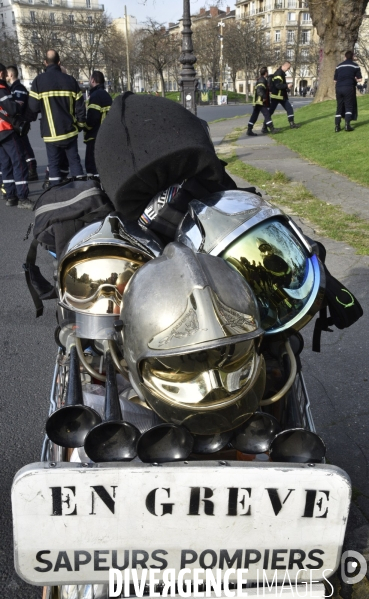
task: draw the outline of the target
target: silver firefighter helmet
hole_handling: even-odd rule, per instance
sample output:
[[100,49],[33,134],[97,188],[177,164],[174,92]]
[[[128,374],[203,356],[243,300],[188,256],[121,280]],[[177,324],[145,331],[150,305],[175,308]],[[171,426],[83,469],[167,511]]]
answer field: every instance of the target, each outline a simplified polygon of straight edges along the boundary
[[137,224],[127,225],[117,216],[110,215],[103,220],[89,225],[76,234],[68,243],[59,261],[58,267],[59,319],[64,324],[72,324],[78,337],[94,339],[110,339],[115,335],[114,322],[120,318],[120,306],[124,290],[131,276],[145,263],[161,253],[162,247],[156,236]]
[[298,330],[305,326],[319,309],[323,300],[325,281],[323,267],[310,244],[293,221],[278,208],[268,203],[257,195],[239,190],[215,193],[201,201],[193,200],[189,205],[189,209],[178,229],[176,239],[194,250],[221,257],[243,276],[252,288],[258,300],[261,318],[261,325],[265,330],[265,335],[277,333],[290,328]]
[[124,295],[121,316],[123,323],[123,347],[132,385],[136,392],[165,421],[185,426],[194,434],[213,434],[235,428],[254,413],[263,394],[265,383],[265,366],[263,357],[258,351],[263,331],[260,326],[260,316],[255,296],[245,280],[221,258],[196,253],[182,244],[170,243],[161,256],[147,263],[132,277]]

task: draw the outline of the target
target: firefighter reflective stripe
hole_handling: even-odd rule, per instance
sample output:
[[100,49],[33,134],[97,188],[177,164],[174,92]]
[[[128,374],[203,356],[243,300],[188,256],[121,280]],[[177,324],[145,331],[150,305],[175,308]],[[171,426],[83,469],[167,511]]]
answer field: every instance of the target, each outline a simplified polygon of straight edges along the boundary
[[[283,90],[278,90],[277,93],[270,93],[270,97],[276,99],[283,99]],[[283,84],[283,79],[281,76],[277,75],[274,78],[273,76],[272,83],[274,83],[278,78]]]
[[68,139],[74,136],[78,135],[78,130],[76,126],[76,130],[73,132],[68,133],[68,134],[55,136],[53,137],[43,137],[44,142],[54,142],[63,140]]
[[37,93],[31,90],[30,92],[30,96],[38,100],[44,99],[52,97],[71,97],[77,101],[78,99],[82,98],[82,92],[65,91],[59,90],[61,91],[53,91]]
[[9,99],[13,99],[13,97],[10,93],[10,95],[4,96],[1,98],[0,97],[0,102],[4,102],[2,101]]
[[103,107],[95,104],[89,104],[87,108],[88,111],[91,108],[95,109],[101,112],[108,112],[110,110],[110,106]]
[[[56,132],[54,123],[50,106],[50,104],[48,97],[44,98],[44,104],[47,118],[51,136],[51,138],[56,138]],[[43,139],[46,141],[46,138]]]

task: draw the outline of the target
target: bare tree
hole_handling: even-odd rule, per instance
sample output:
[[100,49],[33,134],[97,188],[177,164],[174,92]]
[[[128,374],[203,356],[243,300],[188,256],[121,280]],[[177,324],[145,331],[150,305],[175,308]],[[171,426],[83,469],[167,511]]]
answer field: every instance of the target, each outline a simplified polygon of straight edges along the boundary
[[146,22],[145,27],[141,29],[139,38],[137,40],[140,46],[139,61],[148,74],[152,70],[160,80],[163,98],[165,95],[165,73],[173,64],[178,58],[178,47],[177,42],[174,36],[170,35],[163,25],[151,19]]
[[94,69],[100,69],[104,68],[104,53],[109,40],[111,20],[105,13],[97,13],[87,14],[84,12],[79,12],[69,22],[65,37],[65,43],[63,47],[63,53],[64,57],[63,62],[70,72],[78,70],[80,75],[84,76],[87,80]]
[[12,32],[10,32],[5,28],[0,31],[1,61],[7,66],[14,64],[19,64],[20,60],[18,41],[17,35]]
[[220,62],[220,33],[217,19],[209,19],[198,24],[193,33],[193,41],[194,49],[197,59],[197,64],[202,74],[200,75],[210,77],[214,83],[218,79]]
[[334,98],[335,94],[333,75],[337,64],[342,61],[345,51],[349,50],[353,50],[358,38],[359,30],[368,1],[369,0],[308,0],[309,8],[313,23],[323,43],[323,59],[321,65],[319,77],[319,87],[314,101],[318,102]]
[[236,91],[236,80],[238,71],[242,70],[243,66],[242,58],[240,54],[237,42],[238,33],[238,23],[232,20],[233,21],[227,21],[224,32],[223,37],[224,59],[230,71],[230,75],[233,83],[233,90]]
[[64,21],[58,14],[41,11],[37,11],[28,18],[23,18],[20,22],[20,31],[18,39],[19,57],[21,63],[37,74],[41,73],[44,68],[43,60],[48,49],[53,48],[59,51],[65,47],[66,41],[66,29]]
[[357,43],[355,47],[355,56],[360,64],[362,65],[367,73],[369,73],[369,18],[364,18],[362,25],[360,29]]

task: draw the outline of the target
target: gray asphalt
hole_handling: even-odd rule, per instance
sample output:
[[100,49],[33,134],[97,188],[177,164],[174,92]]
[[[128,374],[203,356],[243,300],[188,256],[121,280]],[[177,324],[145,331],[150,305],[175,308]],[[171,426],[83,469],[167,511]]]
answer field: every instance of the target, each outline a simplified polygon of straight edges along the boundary
[[[197,113],[199,117],[209,122],[220,119],[227,118],[232,118],[236,116],[241,116],[252,113],[253,108],[251,104],[244,104],[234,105],[221,106],[198,106]],[[308,98],[297,97],[295,98],[290,98],[291,103],[293,104],[295,109],[311,103],[312,99]],[[277,112],[284,111],[279,105]]]

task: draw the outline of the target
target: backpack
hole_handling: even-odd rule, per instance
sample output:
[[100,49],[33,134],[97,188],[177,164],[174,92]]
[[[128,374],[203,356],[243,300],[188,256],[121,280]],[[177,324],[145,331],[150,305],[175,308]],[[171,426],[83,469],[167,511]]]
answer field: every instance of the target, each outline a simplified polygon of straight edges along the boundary
[[35,205],[35,223],[33,229],[34,238],[29,249],[24,266],[27,284],[36,308],[36,318],[43,314],[43,305],[42,300],[57,298],[55,286],[45,279],[36,263],[38,245],[42,245],[46,249],[53,253],[58,260],[67,242],[80,230],[88,224],[103,219],[115,209],[98,182],[89,180],[90,181],[75,181],[62,185],[52,187],[41,195]]
[[353,294],[342,283],[332,276],[325,265],[326,251],[324,245],[319,242],[315,242],[319,250],[319,256],[324,268],[326,280],[325,297],[323,306],[319,313],[319,317],[316,319],[313,336],[312,350],[315,352],[320,352],[321,331],[334,332],[328,327],[335,326],[341,330],[349,327],[357,321],[363,314],[363,310],[360,304]]

